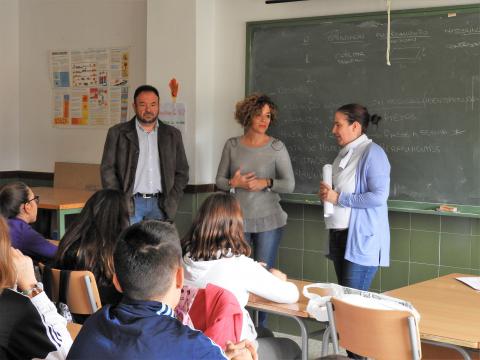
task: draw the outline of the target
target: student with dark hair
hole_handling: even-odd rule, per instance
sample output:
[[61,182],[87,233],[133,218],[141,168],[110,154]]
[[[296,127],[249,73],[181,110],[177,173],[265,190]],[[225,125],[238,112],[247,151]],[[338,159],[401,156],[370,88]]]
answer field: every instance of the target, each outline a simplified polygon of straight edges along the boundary
[[[134,224],[125,230],[120,236],[114,255],[115,273],[112,280],[119,291],[123,292],[124,297],[118,305],[106,305],[87,320],[76,339],[68,356],[69,359],[134,359],[138,358],[151,359],[225,359],[225,355],[220,348],[200,332],[186,326],[176,319],[173,311],[179,300],[183,282],[183,269],[181,265],[181,250],[177,233],[174,226],[168,223],[151,220]],[[240,351],[238,343],[233,352]]]
[[8,219],[8,223],[10,231],[10,235],[13,247],[18,249],[36,261],[44,261],[53,258],[58,248],[49,242],[28,224],[36,222],[39,200],[39,196],[36,196],[28,186],[22,182],[13,182],[0,187],[0,214]]
[[102,304],[111,303],[117,303],[121,298],[121,294],[117,292],[113,284],[114,264],[113,256],[118,237],[122,231],[129,226],[129,217],[127,200],[124,194],[118,190],[104,189],[95,193],[87,202],[76,220],[69,228],[60,242],[53,267],[64,270],[90,270],[96,278]]
[[333,163],[333,188],[322,181],[319,195],[322,200],[334,204],[334,214],[324,220],[330,233],[329,250],[329,257],[333,262],[339,284],[362,290],[368,290],[379,266],[389,266],[390,237],[387,201],[389,195],[390,175],[390,165],[384,150],[367,137],[365,133],[370,123],[377,125],[381,118],[377,115],[370,115],[366,107],[358,104],[348,104],[339,108],[335,113],[332,132],[341,148],[340,152]]
[[127,122],[118,124],[109,129],[105,143],[101,165],[101,176],[103,187],[123,191],[129,198],[130,222],[133,223],[148,219],[153,219],[173,221],[179,202],[189,178],[189,168],[180,131],[174,127],[164,123],[158,118],[160,102],[158,90],[154,87],[149,85],[142,85],[135,90],[133,106],[136,116]]
[[41,284],[36,281],[32,260],[18,250],[11,247],[7,222],[0,216],[0,359],[65,359],[72,342],[70,335],[66,327],[66,320],[58,314],[55,305],[51,302],[43,291]]
[[[227,289],[236,297],[243,311],[243,321],[241,339],[247,339],[254,342],[257,338],[257,332],[246,308],[250,292],[269,300],[281,303],[294,303],[298,300],[299,294],[296,285],[288,281],[285,274],[274,268],[266,269],[264,264],[257,262],[249,257],[251,250],[244,237],[242,212],[238,201],[231,193],[215,193],[207,198],[203,203],[187,235],[182,239],[183,261],[185,272],[186,285],[202,289],[211,284]],[[300,355],[300,350],[297,345],[288,339],[268,337],[258,338],[258,348],[260,359],[280,359],[284,358],[293,359]]]

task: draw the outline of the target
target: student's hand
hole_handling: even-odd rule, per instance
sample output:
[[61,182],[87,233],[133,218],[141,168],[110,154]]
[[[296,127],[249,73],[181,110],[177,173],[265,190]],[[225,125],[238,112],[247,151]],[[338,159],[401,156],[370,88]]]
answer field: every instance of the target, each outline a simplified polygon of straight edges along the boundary
[[257,353],[255,348],[251,342],[247,340],[244,340],[234,344],[228,340],[225,353],[228,358],[234,360],[257,360],[258,358]]
[[271,268],[270,271],[272,274],[273,275],[283,281],[287,281],[287,275],[279,270],[274,268]]
[[256,179],[255,173],[254,172],[250,172],[242,175],[241,172],[240,174],[241,169],[240,167],[234,174],[234,176],[230,179],[229,183],[232,188],[242,188],[248,190],[249,190],[249,182],[250,182]]
[[255,347],[251,341],[247,340],[245,340],[245,345],[246,349],[248,349],[251,355],[252,359],[253,360],[258,360],[258,355]]
[[23,255],[21,251],[12,247],[11,252],[12,259],[17,273],[17,285],[20,290],[26,290],[30,289],[36,285],[37,281],[35,277],[33,263],[31,258],[27,256]]
[[325,202],[325,201],[334,204],[334,205],[338,203],[338,200],[339,194],[331,188],[332,187],[324,182],[320,182],[320,189],[318,194],[321,200]]

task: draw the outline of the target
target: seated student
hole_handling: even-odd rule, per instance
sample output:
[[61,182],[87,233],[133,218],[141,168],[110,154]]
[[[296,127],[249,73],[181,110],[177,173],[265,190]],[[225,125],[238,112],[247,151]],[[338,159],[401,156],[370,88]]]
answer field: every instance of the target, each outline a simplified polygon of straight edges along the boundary
[[96,279],[102,304],[116,304],[121,300],[121,294],[115,290],[112,280],[114,270],[113,255],[119,234],[129,226],[129,217],[127,201],[123,193],[117,190],[105,189],[96,192],[87,202],[76,220],[69,228],[61,240],[58,248],[53,267],[64,270],[88,270],[92,272]]
[[20,251],[11,247],[7,222],[0,216],[0,359],[65,359],[72,342],[70,335],[66,327],[66,320],[58,314],[55,306],[41,289],[35,278],[32,260],[28,257],[23,255]]
[[13,247],[18,249],[36,261],[44,261],[53,258],[58,248],[49,242],[28,224],[36,222],[39,199],[26,184],[19,182],[14,182],[2,186],[0,189],[0,214],[8,219],[8,223],[10,230],[10,236]]
[[[199,210],[195,219],[187,235],[182,239],[183,263],[185,271],[185,281],[186,285],[204,289],[208,283],[225,288],[235,295],[243,311],[242,339],[247,339],[253,341],[257,338],[257,332],[246,308],[250,292],[275,302],[284,303],[295,303],[299,297],[298,289],[295,284],[286,281],[286,275],[276,269],[266,270],[264,266],[250,258],[251,249],[244,239],[243,221],[241,209],[238,201],[230,193],[215,193],[206,199]],[[284,358],[293,359],[301,354],[297,345],[288,339],[265,337],[258,340],[260,358]]]
[[[164,222],[149,220],[132,225],[120,235],[114,255],[115,273],[112,280],[119,291],[123,292],[124,297],[118,305],[106,305],[86,321],[76,339],[68,355],[68,359],[210,359],[226,359],[221,349],[202,333],[182,324],[174,316],[173,310],[178,303],[183,283],[183,269],[181,265],[181,250],[179,244],[179,239],[174,226]],[[250,346],[247,344],[231,345],[229,350],[238,353]]]

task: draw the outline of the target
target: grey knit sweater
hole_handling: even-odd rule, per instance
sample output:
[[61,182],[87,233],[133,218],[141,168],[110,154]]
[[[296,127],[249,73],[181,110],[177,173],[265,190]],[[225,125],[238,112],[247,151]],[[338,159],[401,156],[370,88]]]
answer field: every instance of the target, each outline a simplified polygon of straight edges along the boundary
[[289,155],[285,146],[280,140],[273,138],[265,145],[261,147],[247,147],[240,142],[240,137],[228,139],[224,147],[216,178],[216,186],[223,190],[230,190],[228,182],[237,169],[241,168],[241,173],[254,172],[257,178],[273,178],[273,185],[272,189],[253,192],[243,189],[235,189],[235,195],[241,206],[244,218],[244,232],[260,232],[272,230],[286,225],[287,215],[279,204],[280,198],[278,193],[289,193],[293,191],[295,183],[293,171]]

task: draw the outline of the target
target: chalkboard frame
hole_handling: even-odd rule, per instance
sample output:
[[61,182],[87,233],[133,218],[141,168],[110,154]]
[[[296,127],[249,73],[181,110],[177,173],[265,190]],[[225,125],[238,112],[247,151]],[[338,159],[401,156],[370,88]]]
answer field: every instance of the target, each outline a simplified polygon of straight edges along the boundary
[[[259,27],[266,25],[272,26],[299,25],[313,25],[330,21],[334,21],[339,23],[360,20],[386,19],[388,13],[384,12],[373,12],[333,15],[310,17],[255,21],[246,23],[246,54],[245,62],[246,66],[245,77],[245,94],[249,94],[250,75],[251,54],[254,31]],[[457,204],[448,203],[457,207],[459,211],[454,213],[436,211],[440,203],[409,201],[401,200],[388,200],[388,206],[390,211],[439,215],[446,216],[473,218],[480,218],[480,206]],[[472,4],[468,5],[464,5],[413,9],[395,10],[391,12],[392,16],[399,17],[406,17],[433,16],[448,13],[480,13],[480,4]],[[286,202],[313,205],[321,205],[321,202],[317,196],[310,194],[293,193],[291,194],[281,194],[282,201]]]

